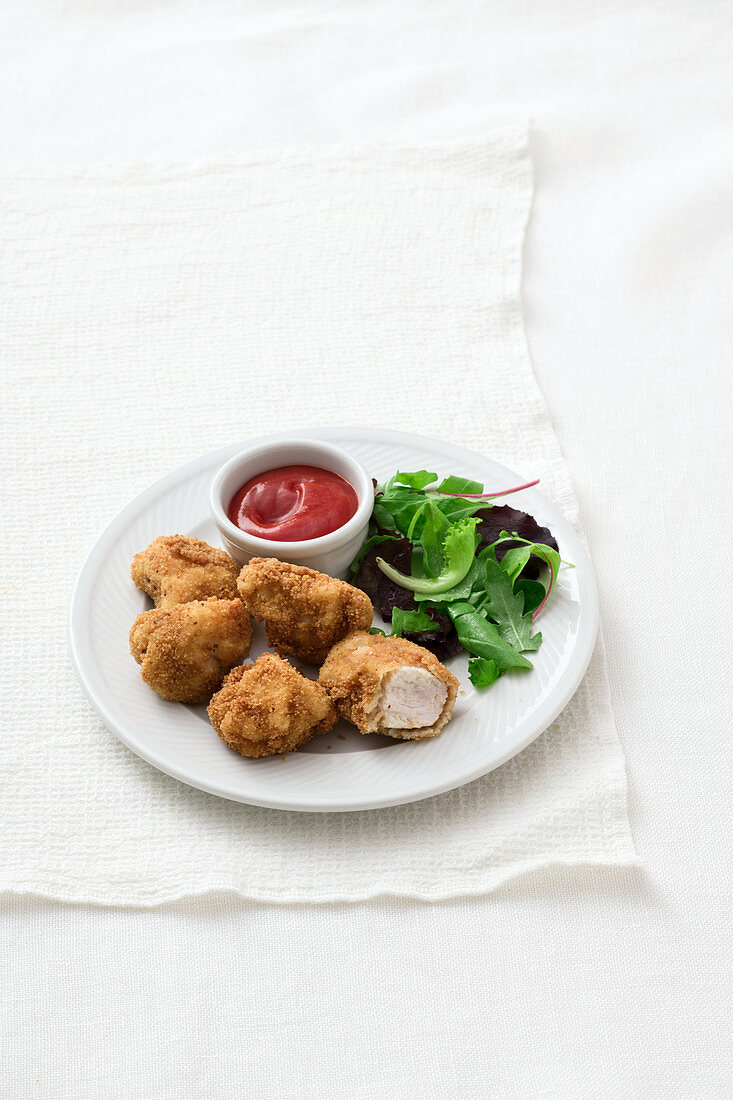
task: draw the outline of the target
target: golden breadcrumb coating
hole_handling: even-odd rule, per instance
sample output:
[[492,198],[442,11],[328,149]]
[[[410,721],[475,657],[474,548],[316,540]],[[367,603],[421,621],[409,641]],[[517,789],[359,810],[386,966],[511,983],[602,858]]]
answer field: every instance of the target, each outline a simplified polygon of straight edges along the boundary
[[141,613],[136,619],[129,636],[131,653],[141,668],[142,680],[165,700],[189,703],[206,702],[220,686],[227,672],[248,654],[252,638],[252,628],[244,606],[240,599],[224,600],[211,598],[164,608],[157,608]]
[[147,548],[136,555],[131,565],[131,576],[136,586],[152,598],[156,607],[168,607],[206,598],[234,599],[238,596],[236,582],[240,566],[226,553],[197,538],[175,535],[157,537]]
[[[333,647],[320,670],[319,681],[327,690],[337,709],[339,715],[354,725],[364,734],[377,732],[400,739],[418,740],[437,736],[450,719],[460,682],[430,651],[404,638],[359,632],[351,635]],[[387,675],[406,668],[422,668],[445,685],[446,695],[439,718],[432,725],[420,728],[397,729],[384,725],[378,704],[382,685]]]
[[336,711],[327,693],[317,682],[307,679],[288,662],[272,654],[263,654],[255,664],[237,667],[230,672],[221,688],[211,700],[208,711],[212,724],[219,735],[230,747],[247,757],[261,757],[289,752],[306,743],[316,735],[330,731],[337,721]]
[[265,622],[268,643],[282,655],[292,656],[305,662],[318,665],[323,661],[333,645],[354,631],[368,628],[372,623],[373,610],[371,602],[365,593],[347,583],[311,569],[270,558],[252,558],[241,570],[238,581],[239,593],[246,607],[255,618]]

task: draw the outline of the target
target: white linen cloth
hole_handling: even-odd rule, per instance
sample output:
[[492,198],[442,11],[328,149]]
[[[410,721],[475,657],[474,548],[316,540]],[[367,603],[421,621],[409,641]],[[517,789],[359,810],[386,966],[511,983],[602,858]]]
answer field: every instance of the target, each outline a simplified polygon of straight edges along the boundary
[[3,443],[7,462],[6,541],[17,552],[4,608],[7,634],[19,628],[22,640],[4,663],[9,711],[2,748],[8,780],[0,833],[0,888],[71,900],[145,905],[213,890],[232,890],[245,897],[286,902],[358,899],[387,893],[430,898],[485,892],[520,871],[548,864],[635,862],[625,804],[625,771],[610,706],[602,642],[578,694],[550,730],[522,754],[483,780],[420,804],[355,814],[300,815],[243,806],[188,788],[134,757],[103,728],[80,693],[65,653],[64,620],[69,590],[84,549],[104,522],[147,482],[201,452],[252,433],[347,420],[409,428],[455,440],[534,476],[575,523],[574,494],[527,356],[520,310],[521,246],[531,198],[531,173],[524,126],[452,143],[305,150],[228,164],[13,176],[3,178],[4,295],[1,306],[5,358],[16,381],[8,393]]
[[[544,0],[543,5],[467,0],[274,0],[107,0],[38,0],[0,3],[0,163],[23,168],[244,155],[266,146],[379,138],[438,140],[487,129],[499,120],[534,116],[535,196],[525,250],[525,322],[535,370],[579,497],[582,525],[592,546],[603,610],[613,708],[629,769],[631,822],[644,869],[562,868],[520,876],[486,896],[432,903],[386,898],[343,906],[277,906],[211,896],[152,909],[72,906],[26,897],[0,899],[0,1021],[4,1046],[3,1085],[9,1096],[62,1100],[201,1100],[203,1096],[339,1100],[484,1100],[719,1100],[730,1097],[733,1065],[730,1041],[731,937],[729,624],[714,599],[730,569],[723,473],[730,458],[731,236],[731,5],[725,0]],[[680,547],[693,547],[706,568],[680,571]]]

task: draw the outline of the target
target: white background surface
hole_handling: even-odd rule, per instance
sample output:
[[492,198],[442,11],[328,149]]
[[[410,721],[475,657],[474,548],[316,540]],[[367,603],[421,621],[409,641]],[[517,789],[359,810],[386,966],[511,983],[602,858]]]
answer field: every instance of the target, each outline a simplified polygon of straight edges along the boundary
[[731,69],[729,4],[269,3],[10,4],[0,6],[0,154],[5,166],[209,157],[305,141],[454,137],[531,114],[535,121],[536,199],[525,256],[525,318],[536,371],[577,486],[600,584],[616,715],[630,773],[632,820],[644,870],[549,871],[519,880],[486,899],[435,904],[390,903],[289,909],[204,900],[143,912],[65,907],[30,899],[4,903],[4,1086],[7,1096],[204,1097],[716,1097],[730,1094],[730,750],[728,628],[719,603],[727,579],[730,452]]

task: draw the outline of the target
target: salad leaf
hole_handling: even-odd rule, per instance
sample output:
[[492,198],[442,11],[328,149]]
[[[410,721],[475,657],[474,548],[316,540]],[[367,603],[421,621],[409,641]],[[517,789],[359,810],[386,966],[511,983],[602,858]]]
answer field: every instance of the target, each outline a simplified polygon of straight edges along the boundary
[[415,593],[415,600],[419,603],[429,601],[442,607],[456,600],[470,600],[474,598],[473,593],[481,568],[479,561],[475,557],[467,573],[464,578],[451,588],[437,595],[428,593]]
[[501,670],[516,668],[532,668],[531,662],[515,650],[501,635],[496,625],[491,622],[470,604],[460,603],[451,607],[450,614],[453,619],[459,639],[466,650],[473,655],[494,660]]
[[[542,610],[556,581],[561,562],[557,544],[551,533],[523,511],[490,503],[491,499],[531,487],[536,481],[498,492],[484,493],[482,483],[453,474],[442,478],[428,470],[399,471],[377,489],[368,537],[352,565],[353,582],[366,591],[383,617],[392,623],[392,636],[408,637],[443,659],[465,649],[470,655],[469,676],[477,686],[487,686],[508,669],[531,669],[527,654],[537,650],[542,640],[541,632],[533,633],[533,621]],[[549,569],[549,582],[539,580],[543,568]]]
[[413,551],[412,544],[405,538],[399,535],[387,535],[382,542],[376,543],[365,553],[352,582],[366,593],[385,618],[389,618],[389,610],[386,614],[383,605],[391,607],[394,601],[398,599],[400,592],[409,598],[410,594],[399,589],[386,579],[376,564],[376,556],[381,556],[399,567],[410,571]]
[[422,470],[414,472],[404,472],[398,471],[389,482],[389,486],[397,484],[419,490],[423,489],[437,480],[437,473]]
[[463,652],[450,617],[432,606],[416,603],[413,593],[399,586],[385,576],[376,565],[376,556],[382,556],[397,568],[406,572],[419,572],[421,562],[417,561],[418,554],[413,554],[413,546],[406,538],[399,536],[389,536],[385,542],[374,546],[366,554],[352,582],[369,595],[375,608],[388,623],[397,609],[417,611],[419,606],[423,608],[431,620],[430,629],[417,632],[405,631],[403,636],[433,652],[442,661]]
[[460,494],[481,494],[483,491],[483,483],[452,475],[445,478],[437,487],[435,491],[443,493]]
[[474,559],[476,544],[476,519],[466,519],[452,525],[445,536],[442,549],[443,565],[439,576],[421,578],[402,573],[386,562],[381,557],[377,557],[377,565],[386,576],[402,587],[413,592],[439,594],[450,589],[466,576]]
[[472,500],[459,497],[432,497],[436,506],[447,518],[453,522],[463,518],[472,516],[486,510],[487,504],[485,500]]
[[403,637],[430,650],[440,660],[445,660],[461,653],[463,648],[459,640],[451,619],[447,614],[438,613],[431,608],[426,613],[431,621],[431,630],[413,631],[404,630]]
[[430,577],[436,578],[440,573],[443,563],[443,542],[450,525],[444,514],[440,511],[432,501],[428,501],[424,507],[424,522],[419,542],[423,550],[423,564],[425,573]]
[[421,534],[426,502],[430,501],[451,523],[486,509],[486,500],[470,500],[452,496],[426,498],[425,494],[406,488],[398,487],[377,497],[374,505],[373,516],[379,528],[388,531],[398,531],[412,538]]
[[468,668],[469,678],[472,684],[477,687],[487,687],[501,676],[501,671],[498,665],[494,660],[481,657],[470,657],[468,663]]
[[425,502],[423,495],[406,488],[398,489],[376,496],[373,511],[373,516],[379,528],[389,532],[397,531],[406,534],[415,515],[423,506]]
[[[505,551],[502,557],[503,568],[507,576],[513,581],[518,578],[523,569],[529,560],[531,553],[529,549],[529,544],[525,546],[517,546],[511,549]],[[502,537],[509,541],[512,539],[507,532],[503,532]],[[499,548],[496,545],[490,549],[495,551]]]
[[[534,543],[527,543],[508,550],[503,556],[502,567],[512,579],[519,576],[531,555],[536,555],[544,561],[556,576],[561,562],[559,553],[553,548],[546,545]],[[516,541],[508,532],[503,532],[502,537],[509,542]]]
[[435,628],[435,624],[428,614],[422,610],[403,610],[395,607],[392,614],[392,635],[399,637],[405,632],[415,632],[430,631]]
[[349,567],[350,574],[353,575],[358,573],[364,559],[372,548],[388,540],[395,541],[397,536],[386,534],[373,534],[366,539],[360,548],[356,556]]
[[509,575],[491,554],[485,554],[483,559],[485,599],[481,603],[480,607],[498,627],[500,633],[507,642],[520,652],[537,649],[539,643],[534,641],[531,633],[533,624],[532,615],[525,613],[523,593],[515,591]]
[[413,540],[415,529],[418,523],[425,515],[426,507],[428,502],[426,501],[421,504],[413,513],[406,534],[407,538],[411,541]]
[[515,591],[520,592],[524,595],[524,601],[525,613],[532,613],[540,606],[545,598],[546,592],[544,585],[538,581],[524,578],[520,576],[514,583],[514,587]]
[[[548,567],[550,571],[550,580],[543,600],[533,613],[534,619],[539,614],[553,589],[557,580],[561,563],[561,559],[558,551],[549,546],[536,543],[528,543],[524,545],[507,551],[502,562],[502,567],[506,569],[510,577],[517,576],[526,563],[528,553],[540,558]],[[507,538],[512,538],[505,534]]]
[[[478,530],[480,538],[479,551],[497,542],[503,532],[515,532],[517,540],[507,541],[496,549],[497,560],[501,561],[508,550],[521,544],[518,540],[548,545],[557,551],[558,545],[552,534],[547,528],[541,527],[531,515],[508,506],[493,506],[476,512],[480,519]],[[536,558],[529,556],[522,571],[523,577],[536,580],[540,576],[541,564]]]

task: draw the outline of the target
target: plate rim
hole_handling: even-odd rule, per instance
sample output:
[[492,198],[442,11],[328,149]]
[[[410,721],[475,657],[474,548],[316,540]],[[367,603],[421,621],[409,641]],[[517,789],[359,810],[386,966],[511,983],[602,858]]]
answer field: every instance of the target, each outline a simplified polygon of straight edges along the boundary
[[532,729],[515,740],[488,764],[475,765],[443,782],[431,784],[420,792],[379,798],[353,798],[348,802],[335,801],[333,797],[312,800],[308,805],[293,796],[280,799],[233,792],[216,783],[198,782],[174,763],[164,760],[130,732],[91,683],[86,670],[87,660],[93,661],[93,654],[85,653],[83,621],[85,608],[89,605],[97,577],[103,564],[106,545],[120,527],[124,528],[126,515],[133,510],[138,512],[167,491],[217,461],[223,462],[240,448],[310,435],[325,440],[349,431],[374,433],[377,439],[416,444],[446,446],[470,462],[476,459],[489,461],[509,478],[521,476],[494,459],[451,442],[404,431],[355,424],[301,429],[258,436],[205,453],[158,478],[130,500],[108,523],[93,542],[78,571],[71,594],[67,622],[67,639],[73,666],[86,698],[108,729],[128,748],[152,767],[193,788],[237,803],[293,812],[335,813],[379,809],[421,801],[463,786],[502,766],[543,734],[572,698],[584,677],[595,648],[599,623],[599,605],[597,587],[589,553],[572,525],[543,493],[535,489],[564,531],[574,542],[575,565],[582,589],[580,613],[584,628],[576,637],[572,675],[566,676],[538,709],[542,716],[540,721],[529,722]]

